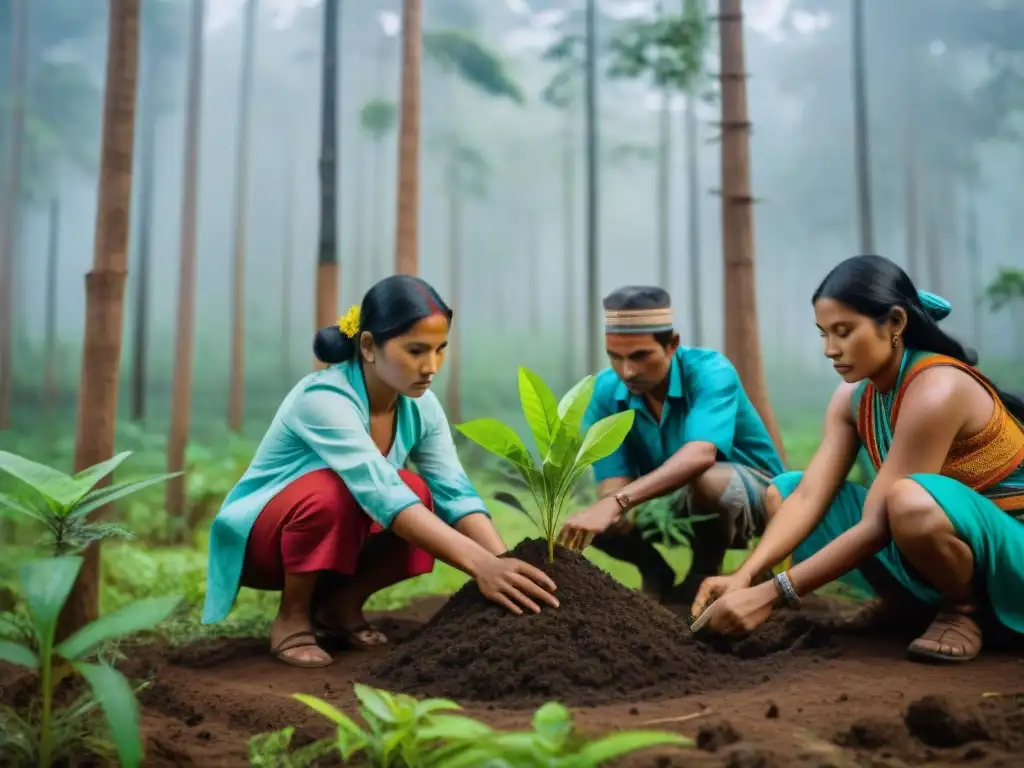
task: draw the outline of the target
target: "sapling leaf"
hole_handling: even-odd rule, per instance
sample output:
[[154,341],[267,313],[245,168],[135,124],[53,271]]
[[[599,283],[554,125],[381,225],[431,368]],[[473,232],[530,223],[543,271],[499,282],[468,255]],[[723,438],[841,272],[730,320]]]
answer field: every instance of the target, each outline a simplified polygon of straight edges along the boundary
[[82,565],[82,557],[67,556],[26,562],[21,566],[19,578],[23,594],[33,619],[40,642],[51,642],[58,616],[74,584]]
[[142,764],[143,750],[139,732],[139,715],[137,699],[129,683],[121,674],[111,667],[103,664],[91,664],[76,662],[73,667],[88,682],[94,698],[104,712],[121,765],[125,768],[135,768]]
[[16,515],[31,519],[43,524],[48,524],[48,519],[45,514],[29,505],[24,504],[10,496],[6,494],[0,494],[0,516],[7,517],[15,517]]
[[576,455],[575,466],[585,468],[610,455],[621,446],[633,425],[636,413],[632,410],[627,410],[600,419],[589,428]]
[[0,451],[0,470],[13,476],[31,487],[45,497],[61,507],[68,507],[79,497],[79,487],[71,477],[55,469],[9,452]]
[[148,487],[182,475],[184,472],[175,472],[144,479],[128,481],[92,491],[83,497],[72,509],[69,513],[70,517],[79,518],[88,514],[98,508]]
[[487,737],[492,734],[492,729],[484,723],[463,715],[433,715],[427,722],[416,729],[416,737],[424,741],[435,740],[447,741],[460,740],[475,740]]
[[600,765],[606,762],[643,749],[668,746],[688,746],[692,744],[691,740],[679,734],[670,732],[648,731],[627,731],[612,734],[599,738],[585,745],[576,753],[584,765]]
[[490,452],[508,460],[518,467],[534,467],[533,461],[525,445],[514,430],[496,419],[490,418],[481,418],[455,426],[458,430],[468,438]]
[[573,727],[571,715],[568,709],[558,702],[548,702],[536,710],[532,719],[532,726],[538,738],[542,739],[551,750],[557,753],[563,749],[572,733]]
[[33,669],[39,668],[39,659],[36,653],[24,646],[4,640],[0,640],[0,660],[16,665]]
[[545,461],[560,467],[570,464],[578,451],[582,421],[591,398],[594,384],[594,376],[588,376],[570,390],[559,405],[560,422]]
[[569,409],[580,397],[583,392],[586,391],[585,399],[589,402],[593,387],[594,379],[593,375],[588,375],[576,383],[561,399],[558,404],[558,415],[560,419],[564,419],[565,415]]
[[461,710],[464,708],[453,700],[441,698],[432,698],[419,701],[415,701],[414,710],[414,716],[419,719],[440,711],[454,711]]
[[368,714],[384,723],[390,724],[395,723],[397,719],[389,697],[384,694],[388,693],[357,683],[354,687],[355,695],[361,705],[364,714]]
[[78,660],[107,641],[153,627],[166,619],[175,609],[182,599],[178,596],[164,596],[144,599],[104,615],[84,627],[56,647],[55,651],[68,660]]
[[79,490],[79,497],[72,503],[76,503],[86,496],[103,478],[110,474],[131,455],[131,451],[124,451],[106,460],[85,469],[73,476],[73,480]]
[[523,367],[519,367],[519,392],[523,413],[534,437],[539,456],[543,457],[547,454],[559,424],[558,402],[551,390],[540,377]]
[[352,719],[327,702],[309,694],[292,694],[292,697],[308,706],[334,723],[337,727],[337,745],[343,760],[347,760],[368,746],[368,736]]

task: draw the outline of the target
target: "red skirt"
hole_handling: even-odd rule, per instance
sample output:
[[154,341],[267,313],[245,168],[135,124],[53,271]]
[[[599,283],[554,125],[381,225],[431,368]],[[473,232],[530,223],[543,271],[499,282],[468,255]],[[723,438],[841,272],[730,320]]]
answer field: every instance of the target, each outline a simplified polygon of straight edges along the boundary
[[[264,590],[281,590],[285,573],[332,572],[347,575],[355,574],[360,554],[368,537],[380,534],[384,529],[370,518],[358,504],[338,474],[330,469],[321,469],[306,474],[285,487],[261,511],[249,536],[241,581],[242,586]],[[404,559],[406,579],[433,570],[434,556],[402,541],[397,556]],[[427,508],[433,510],[432,498],[426,482],[415,473],[399,468],[399,475]]]

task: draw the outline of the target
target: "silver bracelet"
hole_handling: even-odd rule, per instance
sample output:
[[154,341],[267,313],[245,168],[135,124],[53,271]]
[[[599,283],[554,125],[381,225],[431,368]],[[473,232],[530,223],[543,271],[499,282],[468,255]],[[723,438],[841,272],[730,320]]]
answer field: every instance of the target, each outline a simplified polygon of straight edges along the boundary
[[792,585],[787,572],[783,571],[778,574],[774,577],[775,584],[786,605],[791,608],[799,608],[801,602],[799,597]]

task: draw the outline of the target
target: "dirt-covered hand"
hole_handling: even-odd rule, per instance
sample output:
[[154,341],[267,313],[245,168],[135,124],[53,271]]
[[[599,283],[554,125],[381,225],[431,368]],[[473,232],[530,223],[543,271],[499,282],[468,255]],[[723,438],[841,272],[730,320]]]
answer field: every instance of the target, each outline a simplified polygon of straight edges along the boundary
[[566,548],[580,553],[588,547],[596,535],[604,532],[621,517],[622,511],[620,506],[614,498],[605,498],[567,519],[559,533],[558,544]]
[[701,583],[691,608],[691,615],[697,619],[709,606],[719,598],[733,591],[750,587],[750,580],[738,574],[727,575],[710,577],[706,579]]
[[753,587],[733,590],[717,599],[712,606],[707,609],[710,614],[705,626],[707,631],[723,636],[747,634],[759,626],[770,617],[777,592],[774,583],[769,582]]
[[482,594],[487,598],[502,605],[515,614],[522,615],[524,607],[535,613],[540,613],[539,601],[557,609],[559,602],[552,593],[557,589],[554,581],[539,569],[520,560],[506,557],[492,557],[475,574],[475,579]]

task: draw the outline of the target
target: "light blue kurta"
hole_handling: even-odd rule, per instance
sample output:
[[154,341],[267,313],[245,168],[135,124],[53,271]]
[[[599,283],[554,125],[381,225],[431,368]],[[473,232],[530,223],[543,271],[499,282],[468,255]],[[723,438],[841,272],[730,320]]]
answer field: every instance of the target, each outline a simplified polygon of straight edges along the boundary
[[725,356],[714,350],[681,346],[674,355],[671,365],[668,391],[660,420],[655,419],[642,396],[632,394],[611,368],[597,374],[593,395],[584,420],[584,428],[609,415],[630,409],[635,412],[634,424],[620,448],[593,466],[597,482],[614,477],[635,478],[652,472],[687,443],[693,441],[705,441],[715,445],[722,460],[752,468],[769,479],[785,471],[781,459],[764,424],[742,387],[736,370]]
[[385,457],[371,438],[368,400],[360,364],[353,360],[305,376],[285,397],[245,473],[228,495],[213,522],[210,535],[207,591],[202,622],[213,623],[223,620],[232,608],[238,591],[248,537],[257,518],[267,503],[288,485],[309,472],[329,468],[338,473],[357,502],[373,520],[387,529],[402,510],[420,502],[397,473],[411,460],[430,489],[437,516],[451,526],[469,513],[488,513],[460,463],[445,414],[436,396],[429,391],[419,398],[398,397],[394,443]]

